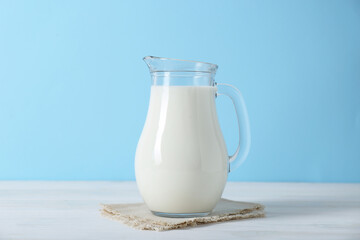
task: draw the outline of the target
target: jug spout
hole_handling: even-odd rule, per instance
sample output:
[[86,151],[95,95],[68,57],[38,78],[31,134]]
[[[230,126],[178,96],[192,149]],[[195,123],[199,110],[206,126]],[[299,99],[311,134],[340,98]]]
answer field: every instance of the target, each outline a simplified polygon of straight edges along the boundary
[[216,64],[209,63],[196,61],[184,60],[169,58],[151,56],[147,56],[143,58],[143,59],[148,66],[151,73],[152,72],[201,72],[215,74],[218,67]]
[[143,58],[144,62],[146,63],[150,70],[151,71],[153,59],[157,57],[151,56],[147,56]]

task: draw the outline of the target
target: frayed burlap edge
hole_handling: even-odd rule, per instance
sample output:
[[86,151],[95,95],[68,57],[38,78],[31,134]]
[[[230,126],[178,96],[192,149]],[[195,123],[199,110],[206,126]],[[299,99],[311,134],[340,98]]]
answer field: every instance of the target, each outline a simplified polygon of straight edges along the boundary
[[122,223],[139,230],[143,230],[162,231],[171,230],[189,227],[194,227],[198,225],[220,222],[245,219],[265,217],[264,207],[260,204],[256,204],[254,208],[250,209],[242,209],[235,212],[217,215],[212,215],[203,217],[191,218],[185,218],[180,222],[175,224],[173,223],[166,223],[166,221],[157,221],[153,219],[141,218],[131,215],[121,215],[112,211],[106,204],[101,204],[102,206],[101,215],[110,219],[122,222]]

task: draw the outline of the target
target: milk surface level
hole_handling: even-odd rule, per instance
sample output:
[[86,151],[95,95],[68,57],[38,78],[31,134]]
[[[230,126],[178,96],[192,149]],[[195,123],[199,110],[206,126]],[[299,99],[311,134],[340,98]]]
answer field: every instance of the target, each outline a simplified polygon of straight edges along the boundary
[[135,166],[137,184],[144,201],[151,211],[170,213],[197,213],[208,212],[212,210],[221,196],[227,179],[228,157],[226,146],[218,121],[215,104],[215,97],[216,87],[204,86],[152,86],[148,113],[145,125],[137,147]]

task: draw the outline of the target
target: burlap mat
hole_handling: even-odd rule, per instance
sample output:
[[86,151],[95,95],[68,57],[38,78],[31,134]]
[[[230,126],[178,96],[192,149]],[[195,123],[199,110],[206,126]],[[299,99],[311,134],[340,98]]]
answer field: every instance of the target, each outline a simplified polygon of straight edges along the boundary
[[136,229],[162,231],[181,228],[197,226],[197,225],[225,221],[251,218],[264,217],[265,215],[264,210],[264,206],[260,204],[254,203],[233,201],[225,199],[221,199],[216,206],[210,215],[204,217],[184,218],[168,218],[155,216],[150,212],[144,203],[124,204],[102,204],[101,214],[106,217],[116,220]]

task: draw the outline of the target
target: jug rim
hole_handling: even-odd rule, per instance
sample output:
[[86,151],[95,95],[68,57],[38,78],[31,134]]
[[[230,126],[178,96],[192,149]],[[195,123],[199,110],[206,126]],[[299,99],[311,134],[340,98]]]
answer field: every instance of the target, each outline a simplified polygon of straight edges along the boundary
[[[199,61],[189,60],[179,59],[173,58],[159,57],[148,55],[150,56],[145,56],[143,59],[147,64],[149,67],[151,72],[209,72],[209,73],[214,72],[218,69],[218,65],[212,63]],[[196,64],[192,67],[195,69],[191,70],[180,69],[174,70],[175,69],[169,70],[160,70],[156,68],[152,68],[151,65],[151,60],[160,60],[173,61],[181,63],[189,63]],[[207,66],[205,71],[203,69],[204,68],[197,65],[205,65]],[[197,69],[201,69],[202,70],[195,70]]]

